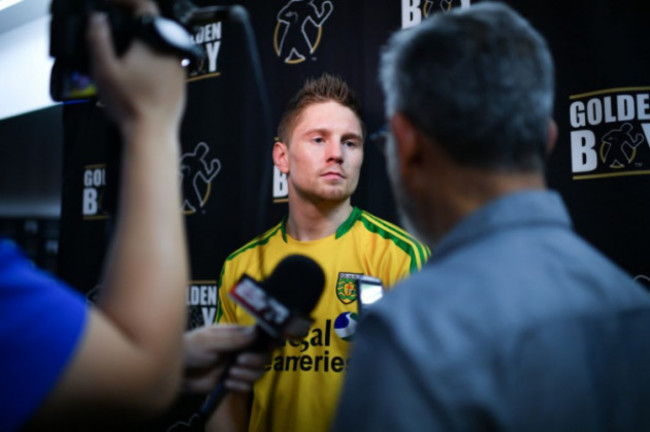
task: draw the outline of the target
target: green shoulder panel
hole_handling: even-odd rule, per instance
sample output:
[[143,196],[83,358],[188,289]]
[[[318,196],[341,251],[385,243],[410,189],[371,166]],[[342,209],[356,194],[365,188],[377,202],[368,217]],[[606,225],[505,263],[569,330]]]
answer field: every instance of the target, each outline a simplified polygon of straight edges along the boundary
[[410,271],[413,272],[419,270],[429,258],[430,254],[429,248],[416,239],[406,231],[396,225],[375,216],[365,211],[361,211],[360,219],[366,229],[381,236],[386,239],[391,241],[411,258],[411,262]]

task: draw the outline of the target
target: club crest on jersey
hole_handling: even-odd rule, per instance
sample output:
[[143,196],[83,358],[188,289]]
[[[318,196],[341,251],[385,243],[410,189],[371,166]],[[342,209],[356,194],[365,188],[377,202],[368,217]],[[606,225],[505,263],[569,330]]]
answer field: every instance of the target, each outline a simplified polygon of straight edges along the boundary
[[336,291],[338,299],[344,304],[349,304],[357,300],[358,295],[357,290],[357,281],[362,274],[350,273],[345,273],[341,272],[338,276],[336,287]]

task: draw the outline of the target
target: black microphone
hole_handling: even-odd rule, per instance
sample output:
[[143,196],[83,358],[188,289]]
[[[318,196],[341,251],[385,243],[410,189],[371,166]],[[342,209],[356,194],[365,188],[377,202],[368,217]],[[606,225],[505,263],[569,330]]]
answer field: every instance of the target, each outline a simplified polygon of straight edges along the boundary
[[[269,277],[260,284],[245,274],[236,285],[231,288],[229,295],[255,318],[259,336],[252,346],[239,352],[269,350],[278,345],[286,338],[301,339],[306,336],[311,325],[312,321],[309,315],[318,302],[324,289],[325,277],[320,265],[308,257],[296,254],[287,256],[277,266]],[[228,392],[224,385],[230,369],[239,353],[235,353],[222,374],[214,390],[210,393],[199,411],[199,422],[204,424]]]

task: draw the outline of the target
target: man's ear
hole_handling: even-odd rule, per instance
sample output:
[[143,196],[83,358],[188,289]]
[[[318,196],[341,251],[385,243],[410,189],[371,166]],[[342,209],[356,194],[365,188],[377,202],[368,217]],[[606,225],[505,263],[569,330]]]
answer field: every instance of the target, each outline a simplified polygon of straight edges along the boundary
[[289,169],[288,150],[287,145],[280,141],[274,143],[272,154],[274,164],[275,164],[282,173],[287,174],[289,173]]
[[547,156],[551,154],[555,146],[558,135],[558,128],[556,122],[550,118],[548,126],[548,140],[546,152]]
[[414,125],[406,116],[398,112],[393,115],[390,122],[391,128],[395,141],[396,149],[399,160],[399,166],[400,174],[404,177],[410,174],[413,169],[422,159],[422,155],[421,140],[419,140],[418,132]]

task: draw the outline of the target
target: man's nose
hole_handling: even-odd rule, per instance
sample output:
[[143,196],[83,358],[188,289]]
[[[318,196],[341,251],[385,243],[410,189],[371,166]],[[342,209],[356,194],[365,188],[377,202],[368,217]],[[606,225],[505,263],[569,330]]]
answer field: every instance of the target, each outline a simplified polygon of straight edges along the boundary
[[327,159],[329,161],[343,162],[343,151],[341,142],[331,140],[333,141],[328,142],[326,153]]

